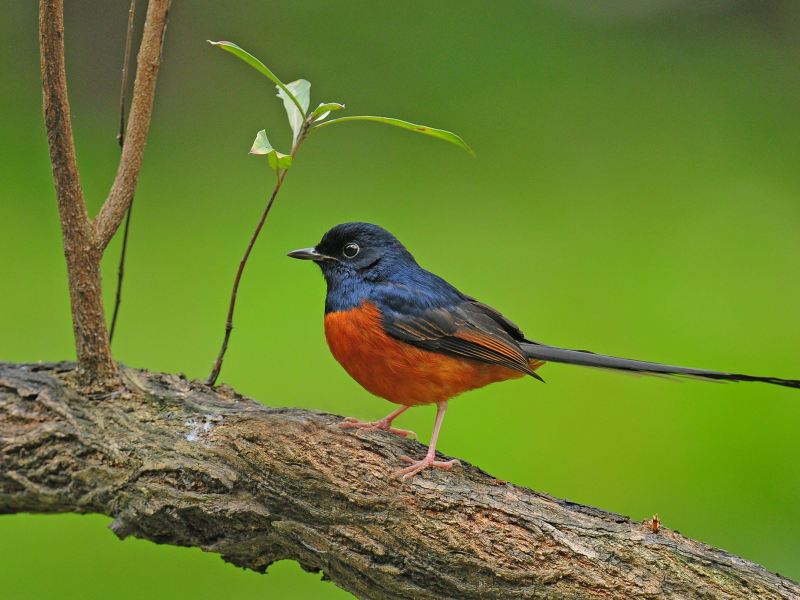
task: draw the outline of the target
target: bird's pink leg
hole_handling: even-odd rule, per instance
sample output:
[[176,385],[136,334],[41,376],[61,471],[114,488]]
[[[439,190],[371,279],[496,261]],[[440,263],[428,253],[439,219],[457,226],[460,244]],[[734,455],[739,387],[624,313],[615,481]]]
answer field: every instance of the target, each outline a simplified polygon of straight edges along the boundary
[[393,473],[392,477],[401,477],[406,480],[412,477],[429,466],[433,466],[446,469],[450,469],[457,464],[460,466],[459,460],[441,461],[435,461],[435,449],[439,432],[448,403],[445,401],[437,404],[437,412],[434,429],[432,435],[430,447],[424,459],[416,461],[407,456],[400,456],[401,459],[412,463],[410,466]]
[[394,428],[391,425],[392,421],[409,408],[408,406],[403,406],[386,417],[376,422],[361,422],[351,417],[347,417],[344,422],[339,425],[344,428],[362,428],[366,431],[382,430],[391,432],[400,435],[404,437],[411,436],[418,440],[417,434],[412,431]]

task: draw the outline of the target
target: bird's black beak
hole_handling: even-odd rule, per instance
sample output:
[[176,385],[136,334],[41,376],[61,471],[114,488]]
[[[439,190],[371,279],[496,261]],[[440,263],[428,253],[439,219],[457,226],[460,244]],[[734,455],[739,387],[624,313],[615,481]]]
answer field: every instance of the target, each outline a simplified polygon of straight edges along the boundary
[[317,249],[313,248],[306,248],[293,251],[288,253],[287,256],[293,258],[307,260],[311,260],[316,262],[331,259],[332,257],[327,256],[320,253],[315,250]]

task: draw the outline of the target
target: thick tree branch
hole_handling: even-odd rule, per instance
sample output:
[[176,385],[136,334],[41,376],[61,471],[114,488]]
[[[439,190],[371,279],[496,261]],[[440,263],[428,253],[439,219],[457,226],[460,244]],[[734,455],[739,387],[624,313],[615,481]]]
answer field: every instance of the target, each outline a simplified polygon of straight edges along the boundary
[[97,398],[84,397],[70,384],[72,364],[18,365],[0,362],[0,512],[99,512],[115,517],[112,528],[120,537],[132,535],[161,543],[202,547],[237,565],[263,572],[275,559],[294,559],[363,599],[625,598],[672,599],[727,598],[800,599],[800,586],[761,567],[663,528],[655,532],[645,523],[501,482],[470,465],[452,471],[428,470],[405,484],[389,478],[400,454],[423,455],[423,445],[383,432],[362,432],[338,428],[339,417],[321,412],[267,408],[223,386],[216,391],[185,378],[121,368],[126,389]]
[[108,197],[95,220],[96,245],[100,253],[104,250],[119,226],[133,198],[143,157],[150,122],[158,72],[160,66],[164,36],[168,18],[170,0],[150,0],[141,44],[137,59],[137,71],[125,141],[117,174]]
[[45,121],[63,237],[64,250],[66,259],[77,356],[81,371],[78,376],[85,383],[112,380],[116,374],[116,366],[112,359],[108,340],[102,296],[100,269],[101,250],[97,249],[94,231],[87,214],[81,187],[72,134],[64,62],[63,0],[40,0],[40,41]]

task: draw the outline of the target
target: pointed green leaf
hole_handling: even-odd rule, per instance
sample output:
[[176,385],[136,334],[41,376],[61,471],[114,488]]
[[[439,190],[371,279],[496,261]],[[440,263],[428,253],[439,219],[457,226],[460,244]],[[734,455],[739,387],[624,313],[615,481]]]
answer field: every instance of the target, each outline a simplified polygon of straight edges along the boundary
[[265,130],[258,131],[258,133],[250,152],[250,154],[262,155],[271,153],[275,151],[268,139]]
[[274,171],[275,169],[276,174],[279,174],[279,168],[276,154],[278,154],[274,150],[268,154],[268,159],[269,163],[273,169]]
[[277,173],[279,169],[287,169],[291,167],[292,163],[292,157],[288,155],[285,155],[276,151],[274,151],[268,154],[268,159],[271,166]]
[[474,152],[468,147],[461,137],[448,131],[436,129],[392,118],[373,116],[350,116],[331,120],[318,125],[313,129],[317,129],[331,124],[345,121],[360,120],[376,121],[414,131],[445,140],[454,144],[464,149],[474,156]]
[[312,120],[323,120],[330,112],[335,110],[344,109],[345,105],[337,103],[321,103],[315,110],[312,116]]
[[250,153],[258,155],[267,155],[269,163],[277,173],[279,169],[287,169],[291,167],[293,158],[289,155],[285,155],[275,150],[271,145],[266,135],[265,129],[258,132],[258,133]]
[[[248,64],[267,77],[272,81],[287,94],[299,109],[301,105],[291,92],[287,88],[263,63],[247,52],[235,44],[230,42],[224,41],[215,42],[207,39],[210,44],[215,45],[235,55]],[[304,115],[307,109],[308,103],[306,103],[306,109],[301,109]]]
[[[307,80],[301,79],[290,83],[285,86],[286,92],[278,85],[278,97],[282,99],[289,121],[293,134],[293,144],[297,141],[303,126],[310,101],[310,90],[311,84]],[[296,103],[299,103],[300,112]]]

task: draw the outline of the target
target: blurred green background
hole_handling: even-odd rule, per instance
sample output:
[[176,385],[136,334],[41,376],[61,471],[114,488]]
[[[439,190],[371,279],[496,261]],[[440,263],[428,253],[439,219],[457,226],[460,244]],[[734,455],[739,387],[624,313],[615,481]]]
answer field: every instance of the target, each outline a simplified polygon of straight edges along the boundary
[[[263,158],[246,155],[259,128],[286,152],[291,138],[281,103],[266,78],[204,40],[233,40],[266,62],[286,82],[303,76],[312,82],[312,102],[344,101],[348,113],[393,116],[457,132],[475,149],[477,159],[444,142],[372,123],[347,123],[314,134],[302,147],[245,272],[222,380],[269,405],[317,408],[364,419],[382,418],[393,407],[361,390],[329,355],[322,331],[324,284],[315,266],[286,259],[285,251],[315,244],[327,228],[350,219],[376,222],[398,235],[422,265],[506,313],[537,341],[634,358],[763,375],[800,378],[800,12],[793,2],[595,2],[517,2],[173,2],[151,133],[135,202],[123,305],[113,352],[128,365],[203,378],[218,352],[233,275],[274,182]],[[756,384],[720,385],[635,378],[550,364],[541,370],[547,386],[528,378],[473,392],[451,403],[438,448],[518,484],[641,519],[659,513],[665,525],[798,580],[800,573],[800,392]],[[74,357],[64,259],[41,110],[36,2],[0,3],[0,171],[0,360],[60,360]],[[0,516],[0,578],[3,598],[347,598],[348,594],[289,563],[276,564],[266,577],[236,569],[201,551],[114,538],[105,516]],[[115,137],[127,0],[66,2],[67,71],[79,165],[89,211],[94,216],[114,179],[119,152]],[[419,407],[397,421],[429,440],[435,411]],[[104,262],[106,305],[112,306],[119,243],[115,239]],[[137,32],[145,12],[139,1]]]

